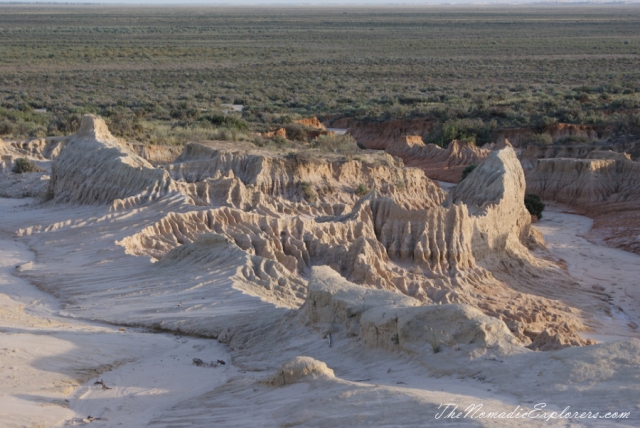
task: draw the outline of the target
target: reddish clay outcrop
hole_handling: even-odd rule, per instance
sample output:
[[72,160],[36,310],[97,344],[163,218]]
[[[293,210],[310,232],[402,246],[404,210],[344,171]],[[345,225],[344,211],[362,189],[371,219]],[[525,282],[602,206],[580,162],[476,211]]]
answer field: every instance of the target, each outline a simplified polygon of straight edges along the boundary
[[577,125],[573,124],[559,123],[547,127],[544,132],[550,135],[555,140],[566,137],[570,137],[570,136],[587,138],[592,141],[597,141],[599,138],[597,132],[593,127],[585,125]]
[[387,122],[355,122],[349,128],[348,133],[354,137],[359,142],[370,149],[385,150],[388,146],[401,140],[407,136],[417,136],[421,137],[429,132],[432,127],[432,122],[424,119],[395,119]]
[[283,128],[278,128],[278,129],[271,131],[266,132],[261,135],[266,138],[271,138],[280,137],[285,138],[287,137],[286,130]]
[[347,129],[351,127],[356,121],[354,117],[338,117],[338,115],[327,115],[322,117],[322,122],[324,126],[328,128],[332,128]]
[[[591,126],[562,123],[558,123],[547,127],[540,133],[549,135],[555,141],[567,137],[580,137],[585,138],[592,142],[600,140],[601,135],[607,134],[607,130],[602,127],[598,128]],[[536,132],[530,128],[503,128],[495,130],[492,137],[497,141],[508,139],[511,144],[515,147],[522,147]]]
[[325,126],[315,117],[310,117],[312,118],[305,118],[297,120],[294,120],[294,123],[313,128],[325,130]]
[[494,131],[492,136],[496,141],[500,141],[507,140],[515,147],[521,147],[534,133],[531,129],[527,128],[502,128]]

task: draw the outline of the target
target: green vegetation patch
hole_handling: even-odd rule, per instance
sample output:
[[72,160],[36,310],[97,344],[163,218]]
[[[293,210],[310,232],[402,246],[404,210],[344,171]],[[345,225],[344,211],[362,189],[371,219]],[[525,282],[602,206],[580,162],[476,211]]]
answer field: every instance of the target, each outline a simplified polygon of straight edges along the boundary
[[17,158],[11,171],[18,174],[36,172],[41,172],[44,170],[33,162],[25,158]]
[[[96,112],[106,118],[114,133],[129,140],[165,144],[180,144],[195,139],[218,137],[253,140],[253,133],[281,127],[300,117],[334,115],[381,120],[418,117],[432,119],[435,128],[425,139],[444,146],[454,137],[481,145],[490,140],[493,128],[529,127],[539,134],[551,123],[568,123],[611,127],[611,137],[640,136],[640,8],[632,5],[574,7],[525,7],[325,8],[127,8],[83,6],[2,5],[0,15],[0,137],[33,137],[68,134],[77,129],[79,115]],[[233,111],[228,105],[242,105],[242,111]],[[303,137],[292,128],[291,138]]]
[[535,215],[538,219],[542,219],[542,213],[546,205],[542,202],[539,195],[530,193],[525,195],[525,200],[524,198],[525,205],[527,209],[531,215]]

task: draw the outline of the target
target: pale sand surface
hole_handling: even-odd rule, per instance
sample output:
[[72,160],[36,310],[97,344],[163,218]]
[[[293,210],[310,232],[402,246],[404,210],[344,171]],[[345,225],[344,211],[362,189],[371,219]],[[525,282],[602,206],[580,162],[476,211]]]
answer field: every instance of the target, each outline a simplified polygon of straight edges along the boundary
[[558,204],[549,204],[544,212],[542,220],[536,225],[543,234],[548,248],[554,256],[561,258],[566,262],[569,274],[576,279],[583,290],[605,296],[612,305],[611,311],[612,317],[598,320],[604,325],[599,334],[582,334],[586,337],[593,337],[599,342],[607,342],[632,336],[624,334],[623,324],[633,328],[640,326],[640,269],[640,256],[626,251],[594,244],[582,237],[592,228],[593,220],[586,217],[567,213],[567,208]]
[[[502,420],[447,420],[434,418],[440,403],[454,402],[462,409],[481,402],[488,409],[508,412],[520,405],[533,405],[546,396],[544,381],[521,382],[509,389],[510,379],[500,379],[499,364],[484,377],[431,376],[409,356],[394,355],[374,350],[364,351],[346,340],[338,341],[331,347],[320,337],[295,336],[284,338],[281,352],[264,354],[255,349],[245,352],[238,363],[232,362],[230,349],[214,340],[185,337],[127,327],[123,332],[119,327],[72,317],[73,311],[62,310],[56,300],[13,274],[17,266],[39,261],[23,244],[14,240],[10,231],[3,231],[0,241],[0,362],[2,381],[0,392],[0,426],[15,427],[82,425],[89,415],[100,419],[89,423],[97,427],[182,426],[468,426],[567,426],[566,423]],[[587,219],[549,210],[540,224],[553,254],[566,260],[571,274],[595,276],[586,286],[596,284],[605,287],[608,277],[595,275],[596,263],[615,266],[605,274],[618,278],[616,285],[629,290],[627,299],[635,302],[632,279],[640,277],[624,264],[634,262],[623,252],[596,246],[575,235],[588,229]],[[269,359],[279,360],[288,354],[313,356],[334,370],[336,378],[275,388],[262,382],[273,375]],[[15,207],[28,201],[0,199],[0,214],[5,224],[29,226],[49,215],[48,224],[65,221],[76,213],[78,219],[87,218],[93,209],[68,208],[60,211],[43,209],[26,212]],[[545,358],[549,353],[528,353],[513,361],[525,371],[535,362],[537,370],[543,367],[563,369],[559,362],[567,353],[562,350],[554,361],[525,359],[531,354]],[[128,317],[139,303],[142,312],[149,309],[139,301],[131,298],[125,309],[118,309],[119,301],[113,298],[114,318]],[[84,261],[80,253],[67,249],[60,261],[77,269]],[[634,426],[631,422],[574,422],[570,426]],[[241,307],[261,307],[246,296],[227,292],[223,298],[244,302]],[[197,367],[191,363],[194,357],[207,362],[223,359],[227,364],[216,367]],[[76,311],[84,316],[94,312],[106,318],[110,308],[93,309],[86,303],[91,311]],[[583,408],[598,406],[593,394],[581,401]],[[564,401],[551,399],[549,406],[560,411]],[[111,281],[117,286],[120,272],[112,272]],[[141,272],[148,268],[144,260],[137,259]],[[93,384],[101,378],[110,389]],[[611,387],[621,389],[618,378]]]
[[[123,328],[60,316],[60,307],[54,299],[24,280],[11,274],[17,265],[34,261],[34,255],[24,246],[3,233],[0,240],[0,413],[0,427],[27,427],[83,424],[82,419],[89,416],[108,419],[100,422],[105,426],[122,426],[131,427],[146,426],[156,413],[164,410],[173,403],[201,394],[225,382],[234,372],[227,349],[216,341],[148,332],[143,329]],[[0,208],[5,216],[12,206],[25,204],[24,200],[0,199]],[[227,364],[212,368],[192,365],[192,358],[199,358],[206,362],[224,360]],[[93,383],[102,379],[109,390]]]

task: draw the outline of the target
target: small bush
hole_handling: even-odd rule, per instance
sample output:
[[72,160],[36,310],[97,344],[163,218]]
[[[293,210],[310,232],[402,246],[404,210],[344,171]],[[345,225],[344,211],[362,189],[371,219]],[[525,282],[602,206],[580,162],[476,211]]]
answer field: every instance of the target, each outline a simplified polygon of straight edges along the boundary
[[356,141],[349,135],[322,135],[312,141],[310,145],[311,147],[320,149],[320,151],[347,154],[352,154],[356,152]]
[[462,172],[462,176],[461,181],[465,179],[470,173],[478,167],[479,166],[475,164],[471,164],[471,165],[466,166]]
[[281,148],[287,146],[288,142],[287,139],[281,136],[278,135],[273,138],[273,141],[276,146]]
[[286,131],[287,137],[292,140],[302,142],[307,142],[308,134],[305,127],[301,125],[297,124],[288,124],[283,127]]
[[43,171],[38,165],[31,161],[25,158],[18,158],[15,162],[12,172],[19,174],[33,172],[41,172]]
[[543,133],[539,134],[534,134],[527,137],[525,141],[525,144],[541,144],[548,145],[553,144],[553,138],[548,134]]
[[574,135],[570,136],[563,137],[557,140],[556,141],[557,144],[586,144],[590,143],[590,139],[588,137],[584,136],[572,136]]
[[216,126],[221,127],[243,131],[249,130],[248,124],[242,119],[236,116],[232,115],[215,114],[213,115],[204,117],[204,119],[209,121],[212,124]]
[[267,147],[271,142],[271,141],[262,137],[258,136],[255,136],[252,143],[258,147]]
[[369,188],[365,185],[364,184],[360,184],[356,189],[355,192],[357,196],[361,197],[365,195],[369,192]]
[[7,120],[3,120],[0,124],[0,135],[11,135],[14,131],[14,126],[11,122]]
[[535,130],[541,133],[545,130],[550,126],[555,124],[558,122],[557,118],[551,117],[544,115],[536,120],[533,127]]
[[399,345],[399,337],[397,333],[391,336],[391,342],[396,345]]
[[317,199],[317,195],[314,189],[312,184],[308,182],[302,182],[301,185],[301,189],[304,196],[307,201],[311,202],[315,202]]
[[524,200],[525,206],[531,215],[535,215],[538,219],[542,219],[542,213],[545,207],[545,205],[541,200],[539,195],[535,194],[526,194]]
[[488,123],[484,123],[481,119],[456,119],[454,120],[448,120],[442,123],[436,123],[430,136],[427,137],[427,141],[438,145],[442,147],[447,147],[450,142],[454,140],[459,140],[470,143],[482,145],[492,141],[492,132],[497,127],[497,123],[494,119]]

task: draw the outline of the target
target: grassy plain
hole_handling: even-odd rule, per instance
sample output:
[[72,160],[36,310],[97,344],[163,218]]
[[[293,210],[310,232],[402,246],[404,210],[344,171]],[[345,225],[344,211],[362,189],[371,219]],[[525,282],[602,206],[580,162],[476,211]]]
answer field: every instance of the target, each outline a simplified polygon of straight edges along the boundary
[[[195,8],[72,6],[4,6],[0,6],[0,136],[24,137],[62,134],[74,131],[81,113],[92,112],[106,116],[115,133],[135,140],[171,144],[199,138],[237,138],[309,115],[335,114],[380,119],[396,117],[429,117],[443,125],[438,129],[481,136],[494,127],[517,126],[541,127],[556,122],[587,124],[615,124],[617,135],[640,134],[640,7],[627,5],[550,7],[299,8]],[[244,104],[242,117],[224,116],[222,104]]]

